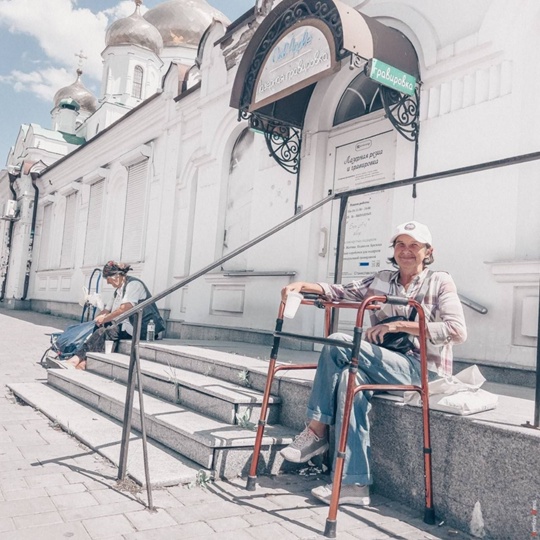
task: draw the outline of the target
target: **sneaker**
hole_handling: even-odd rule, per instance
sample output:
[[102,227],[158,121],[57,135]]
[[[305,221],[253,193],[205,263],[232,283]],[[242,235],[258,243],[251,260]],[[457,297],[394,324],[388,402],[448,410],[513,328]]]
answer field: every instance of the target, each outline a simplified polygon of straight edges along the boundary
[[329,446],[327,437],[319,437],[307,426],[295,439],[290,445],[280,451],[280,453],[285,460],[296,463],[303,463],[308,461],[315,456],[323,453],[327,450]]
[[[339,502],[341,504],[347,504],[357,506],[367,506],[370,504],[369,485],[353,484],[342,484]],[[326,504],[330,505],[332,493],[332,484],[328,484],[311,489],[311,494],[316,498]]]

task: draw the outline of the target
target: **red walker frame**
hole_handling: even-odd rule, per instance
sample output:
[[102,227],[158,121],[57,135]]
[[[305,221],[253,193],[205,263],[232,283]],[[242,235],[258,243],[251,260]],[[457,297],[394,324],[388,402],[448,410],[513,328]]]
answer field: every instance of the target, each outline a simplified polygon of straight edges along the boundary
[[[425,498],[424,523],[435,524],[435,513],[433,505],[431,452],[428,386],[427,351],[426,341],[427,335],[425,314],[421,305],[413,299],[391,296],[370,296],[360,303],[352,302],[334,302],[304,299],[302,304],[325,308],[325,335],[328,335],[333,309],[348,308],[357,309],[357,313],[352,342],[282,332],[284,303],[280,304],[274,335],[274,341],[269,364],[265,389],[251,465],[246,487],[248,491],[256,490],[257,469],[267,415],[271,387],[276,373],[283,370],[316,369],[317,364],[285,365],[276,365],[280,341],[282,337],[335,345],[352,349],[352,357],[350,362],[344,410],[344,418],[340,435],[335,466],[333,488],[329,511],[324,534],[328,538],[336,538],[337,515],[351,410],[355,395],[361,391],[415,391],[420,394],[422,403]],[[356,385],[355,381],[358,368],[358,357],[362,335],[363,320],[366,310],[379,309],[383,303],[398,305],[406,305],[417,308],[420,328],[421,385],[390,385],[382,384]]]

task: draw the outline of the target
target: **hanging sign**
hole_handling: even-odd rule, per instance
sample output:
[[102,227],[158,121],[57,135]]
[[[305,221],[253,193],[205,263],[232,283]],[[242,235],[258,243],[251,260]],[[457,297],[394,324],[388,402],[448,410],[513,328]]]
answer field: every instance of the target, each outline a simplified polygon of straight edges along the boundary
[[319,79],[329,70],[333,71],[335,67],[332,61],[333,51],[328,38],[324,31],[308,24],[296,27],[279,40],[270,51],[266,57],[265,62],[257,79],[252,107],[257,108],[293,93]]
[[375,58],[374,58],[367,64],[367,75],[373,80],[383,85],[403,93],[411,96],[415,94],[416,78],[406,73]]

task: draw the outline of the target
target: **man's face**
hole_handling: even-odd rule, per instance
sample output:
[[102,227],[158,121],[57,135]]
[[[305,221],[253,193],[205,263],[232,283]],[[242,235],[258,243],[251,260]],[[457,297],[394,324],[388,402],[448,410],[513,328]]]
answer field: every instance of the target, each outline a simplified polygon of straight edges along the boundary
[[433,248],[428,248],[426,244],[419,242],[410,236],[405,234],[397,237],[394,243],[394,257],[400,269],[423,268],[425,259],[431,254]]

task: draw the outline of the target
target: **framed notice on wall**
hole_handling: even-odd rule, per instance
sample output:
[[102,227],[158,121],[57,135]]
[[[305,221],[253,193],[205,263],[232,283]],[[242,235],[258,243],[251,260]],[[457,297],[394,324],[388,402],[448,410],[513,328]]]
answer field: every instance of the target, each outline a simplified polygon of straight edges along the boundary
[[379,185],[394,180],[396,152],[396,130],[391,130],[380,134],[362,139],[336,147],[334,178],[334,191],[338,193],[364,187]]

